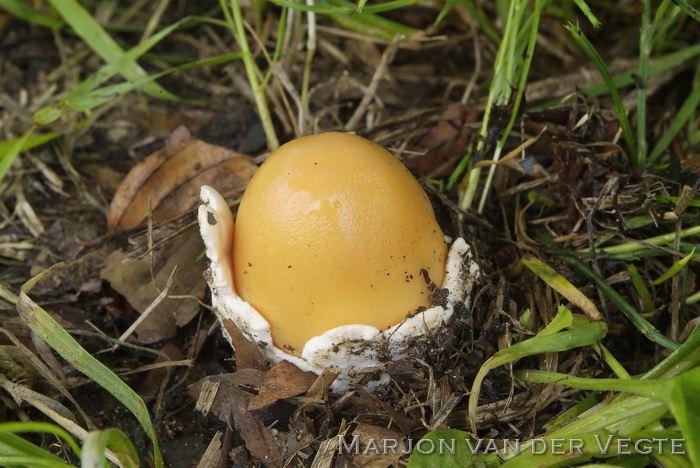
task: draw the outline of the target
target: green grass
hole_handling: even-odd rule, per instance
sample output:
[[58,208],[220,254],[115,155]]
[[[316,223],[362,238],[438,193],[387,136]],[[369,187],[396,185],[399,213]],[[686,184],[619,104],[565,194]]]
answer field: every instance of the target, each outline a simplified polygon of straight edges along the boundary
[[607,332],[606,324],[602,322],[589,323],[584,320],[576,320],[568,309],[561,307],[557,316],[541,331],[533,337],[510,346],[497,352],[483,364],[473,382],[469,396],[468,408],[469,424],[473,433],[477,434],[476,419],[477,405],[480,393],[480,389],[484,379],[490,370],[503,365],[515,362],[525,357],[545,353],[554,353],[594,344],[601,340]]
[[[106,80],[111,73],[122,75],[127,80],[136,81],[147,78],[148,74],[135,60],[135,56],[126,54],[119,44],[113,39],[82,5],[75,0],[49,0],[52,6],[80,38],[100,57],[111,67],[110,72],[101,77]],[[168,99],[177,100],[177,97],[156,83],[149,81],[142,84],[139,88],[143,92],[161,99]],[[150,48],[147,44],[141,44],[145,47]]]
[[38,13],[31,4],[25,1],[19,0],[0,0],[0,8],[6,11],[16,17],[37,25],[49,28],[61,28],[64,24],[62,20]]
[[[475,148],[466,154],[450,177],[448,187],[454,186],[471,162],[474,155],[481,155],[485,150],[490,127],[490,115],[496,106],[506,106],[511,99],[511,86],[517,82],[518,86],[514,93],[512,114],[494,150],[493,160],[498,162],[505,141],[516,119],[524,95],[526,81],[533,54],[541,11],[547,2],[538,0],[533,10],[530,9],[526,0],[511,1],[507,14],[502,15],[502,20],[506,25],[500,43],[494,66],[493,75],[489,90],[488,99],[479,134],[478,142]],[[459,191],[461,209],[470,208],[476,195],[481,174],[481,169],[475,166],[462,180]],[[492,166],[482,195],[479,210],[481,212],[486,199],[496,166]]]
[[647,86],[652,75],[651,62],[653,50],[669,43],[673,36],[671,31],[674,25],[685,20],[680,15],[680,11],[685,11],[697,21],[695,10],[685,1],[674,2],[670,0],[665,0],[657,6],[652,22],[652,6],[650,0],[642,0],[641,5],[639,49],[639,58],[635,78],[637,86],[636,126],[634,130],[627,116],[628,112],[622,104],[618,87],[611,76],[603,59],[577,25],[569,23],[567,28],[581,48],[597,67],[614,102],[617,115],[634,168],[639,170],[643,169],[650,163],[655,162],[668,147],[682,126],[693,122],[695,110],[700,102],[700,93],[698,89],[700,82],[697,70],[692,85],[692,90],[681,110],[675,117],[669,130],[659,140],[649,155],[648,149],[649,143],[647,128]]
[[261,82],[262,78],[261,73],[256,64],[252,55],[246,30],[243,23],[243,15],[238,0],[220,0],[220,4],[223,11],[229,28],[238,45],[241,50],[242,58],[248,80],[252,90],[259,116],[262,122],[269,148],[274,151],[279,145],[279,141],[275,131],[265,95],[265,87]]
[[[595,65],[600,73],[604,83],[583,91],[590,96],[608,93],[612,97],[627,149],[630,155],[633,168],[639,170],[658,160],[684,126],[692,126],[700,99],[700,73],[697,69],[692,86],[692,91],[666,131],[649,152],[649,141],[647,129],[647,98],[646,87],[651,77],[672,65],[661,55],[653,56],[653,50],[667,51],[674,36],[673,26],[680,24],[686,19],[679,13],[685,11],[696,19],[696,11],[685,1],[672,6],[671,0],[664,0],[657,8],[651,22],[652,8],[649,1],[643,0],[642,6],[639,62],[636,70],[615,77],[610,73],[604,60],[576,23],[569,22],[566,26],[575,41]],[[454,187],[460,179],[460,208],[470,208],[480,189],[482,196],[476,211],[482,213],[496,166],[491,167],[485,184],[481,186],[481,169],[477,167],[471,168],[465,177],[461,176],[472,164],[474,157],[482,157],[488,148],[487,139],[491,127],[490,114],[495,106],[503,106],[512,100],[513,106],[510,119],[504,128],[498,142],[492,149],[492,160],[497,161],[502,153],[505,140],[509,137],[523,97],[531,58],[534,52],[534,38],[538,31],[537,20],[545,8],[555,2],[534,2],[534,9],[524,16],[531,2],[509,2],[510,8],[500,7],[501,21],[505,26],[502,37],[498,36],[499,47],[489,91],[488,100],[477,143],[470,148],[450,177],[448,187]],[[637,90],[636,127],[632,126],[627,110],[623,106],[620,88],[634,83],[639,83]],[[685,63],[698,55],[698,45],[691,45],[666,56],[683,57],[674,64]],[[576,4],[592,25],[597,27],[600,23],[584,0],[576,0]],[[441,14],[458,3],[454,1],[446,4]],[[543,106],[554,104],[550,102]]]
[[85,439],[82,447],[76,442],[70,434],[57,425],[37,422],[11,422],[9,423],[0,423],[0,465],[8,467],[74,467],[70,463],[40,447],[28,441],[18,434],[39,434],[52,436],[66,444],[72,450],[72,455],[79,459],[82,467],[108,467],[108,459],[125,468],[139,468],[139,460],[133,445],[123,432],[117,429],[110,429],[90,432]]
[[[28,281],[22,288],[17,306],[17,310],[24,321],[38,338],[45,342],[71,365],[110,393],[133,414],[153,444],[153,461],[157,468],[163,467],[163,462],[156,434],[147,408],[141,397],[108,368],[87,351],[45,311],[30,299],[28,294],[35,285],[59,272],[63,272],[70,265],[58,264]],[[122,432],[112,429],[108,429],[89,434],[82,443],[90,448],[90,458],[97,461],[105,456],[105,448],[111,448],[118,457],[123,457],[127,462],[126,466],[138,466],[138,459],[131,443]],[[101,463],[91,466],[103,466]]]
[[4,179],[14,162],[21,152],[32,147],[32,143],[37,146],[51,140],[48,138],[38,141],[37,138],[31,139],[31,136],[34,131],[35,127],[32,127],[21,137],[13,141],[0,142],[0,181]]
[[[479,454],[475,449],[480,439],[472,423],[472,433],[455,430],[433,431],[425,437],[433,440],[436,445],[442,440],[470,441],[457,443],[455,453],[429,454],[416,451],[409,457],[408,468],[426,468],[435,466],[538,467],[555,467],[587,462],[593,458],[606,459],[607,466],[643,466],[656,461],[669,466],[685,467],[700,466],[700,396],[697,391],[700,386],[700,328],[696,328],[687,340],[650,371],[633,378],[604,379],[584,378],[536,370],[516,370],[513,377],[523,382],[565,386],[599,392],[618,392],[597,404],[595,399],[585,399],[567,411],[567,416],[558,418],[558,423],[550,425],[547,432],[519,445],[517,452],[510,446],[496,445],[494,449]],[[561,343],[550,346],[536,343],[544,337],[556,337],[558,327],[569,323],[567,311],[562,309],[549,326],[533,337],[499,351],[497,355],[510,358],[493,358],[485,363],[478,375],[482,375],[494,366],[494,361],[504,364],[531,354],[520,352],[521,348],[540,353],[562,351]],[[476,406],[472,403],[473,393],[470,397],[470,419],[474,416]],[[645,440],[666,440],[659,445],[650,446]],[[591,336],[592,340],[583,340],[575,344],[592,343],[599,339]],[[582,450],[567,450],[571,442]],[[558,444],[560,453],[552,453],[553,444]],[[472,391],[477,390],[481,382],[478,377]],[[634,443],[641,449],[633,454]],[[549,451],[541,452],[543,446],[551,447]],[[679,446],[674,448],[671,444],[675,440]],[[664,421],[673,421],[670,426]]]
[[639,154],[637,150],[637,146],[630,122],[627,115],[627,111],[623,105],[621,95],[612,78],[602,58],[594,47],[586,37],[578,26],[570,23],[565,26],[572,35],[576,42],[591,59],[599,71],[614,102],[616,112],[628,150],[631,154],[634,166],[639,168],[640,164]]

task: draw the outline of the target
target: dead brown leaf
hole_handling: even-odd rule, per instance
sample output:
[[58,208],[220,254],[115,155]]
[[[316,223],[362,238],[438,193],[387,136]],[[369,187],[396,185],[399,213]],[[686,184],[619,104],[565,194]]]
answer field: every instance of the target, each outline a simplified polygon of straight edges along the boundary
[[262,463],[266,466],[275,467],[282,467],[281,453],[272,436],[261,420],[253,412],[247,412],[240,418],[240,434],[246,445],[252,457],[257,461]]
[[249,410],[259,409],[269,405],[281,399],[287,398],[299,395],[308,391],[317,379],[317,375],[310,372],[304,372],[288,361],[282,361],[266,372],[264,381],[260,388],[258,395],[251,400],[249,406]]
[[415,152],[421,152],[421,155],[408,159],[407,164],[420,174],[440,177],[450,174],[457,161],[464,153],[472,132],[466,124],[475,121],[478,114],[474,111],[468,114],[461,104],[457,103],[448,107],[442,114],[438,122],[420,141],[415,147],[410,149]]
[[354,467],[371,468],[384,468],[398,464],[401,457],[401,453],[405,451],[406,447],[406,438],[394,430],[379,426],[362,423],[358,423],[356,428],[351,432],[351,437],[358,440],[358,450],[352,452],[351,459]]
[[209,144],[200,140],[192,140],[165,148],[150,155],[132,169],[119,186],[110,205],[107,221],[108,231],[136,229],[143,226],[148,218],[149,201],[155,223],[174,218],[194,208],[198,204],[200,186],[205,184],[211,186],[220,192],[224,197],[233,195],[244,190],[257,167],[243,154],[226,148]]
[[686,160],[681,163],[680,167],[684,170],[692,173],[696,175],[700,175],[700,156],[692,156]]
[[255,369],[261,371],[266,371],[269,367],[267,361],[263,356],[256,344],[246,338],[231,320],[226,320],[221,322],[228,335],[229,340],[235,351],[236,364],[238,369]]
[[203,299],[206,289],[206,283],[202,275],[207,265],[202,261],[196,262],[196,259],[204,249],[202,242],[197,232],[193,233],[178,239],[152,254],[153,266],[150,265],[151,258],[147,256],[128,263],[123,263],[129,254],[122,251],[116,251],[109,255],[100,274],[101,278],[107,280],[115,290],[125,297],[131,306],[140,313],[144,313],[159,295],[175,267],[179,267],[168,292],[168,296],[191,296],[191,298],[165,298],[150,312],[148,316],[135,330],[139,343],[149,344],[174,336],[178,326],[185,326],[200,310],[199,300]]

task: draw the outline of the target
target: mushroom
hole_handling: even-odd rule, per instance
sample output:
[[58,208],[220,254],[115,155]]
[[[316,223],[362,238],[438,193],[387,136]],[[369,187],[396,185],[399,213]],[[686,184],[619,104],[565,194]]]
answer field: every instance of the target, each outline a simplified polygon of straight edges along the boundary
[[[301,369],[318,373],[329,366],[342,369],[333,389],[342,391],[349,382],[380,367],[382,363],[410,355],[417,341],[441,330],[453,314],[455,304],[469,305],[472,286],[479,273],[468,245],[461,237],[453,242],[449,252],[427,196],[411,173],[389,151],[358,136],[334,131],[293,140],[272,153],[253,177],[241,201],[235,224],[227,203],[212,187],[202,186],[198,221],[210,263],[208,278],[214,308],[221,321],[232,320],[245,336],[255,343],[269,362],[290,361]],[[375,372],[373,385],[387,381],[386,373]]]

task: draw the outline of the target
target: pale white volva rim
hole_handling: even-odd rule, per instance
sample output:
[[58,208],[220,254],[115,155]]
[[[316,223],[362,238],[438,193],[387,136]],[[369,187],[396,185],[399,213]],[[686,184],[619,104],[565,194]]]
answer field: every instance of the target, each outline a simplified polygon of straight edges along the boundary
[[[232,214],[226,202],[218,192],[209,186],[202,186],[201,191],[201,203],[198,214],[200,230],[210,262],[207,279],[212,292],[212,304],[220,321],[232,320],[247,338],[256,343],[262,354],[268,361],[275,363],[285,360],[294,364],[302,370],[318,373],[329,367],[342,369],[333,386],[334,391],[343,391],[353,379],[383,365],[378,356],[382,350],[396,360],[410,355],[409,341],[435,333],[452,316],[455,304],[461,302],[469,308],[472,287],[479,274],[479,268],[473,260],[470,247],[461,237],[453,242],[448,254],[445,278],[442,287],[448,290],[446,307],[436,306],[417,314],[382,332],[374,327],[360,324],[340,326],[311,339],[304,346],[301,357],[292,356],[273,344],[269,324],[257,310],[236,294],[232,274],[232,245],[234,224]],[[387,382],[388,376],[383,372],[379,372],[372,386]],[[231,338],[222,326],[227,339],[231,344]]]

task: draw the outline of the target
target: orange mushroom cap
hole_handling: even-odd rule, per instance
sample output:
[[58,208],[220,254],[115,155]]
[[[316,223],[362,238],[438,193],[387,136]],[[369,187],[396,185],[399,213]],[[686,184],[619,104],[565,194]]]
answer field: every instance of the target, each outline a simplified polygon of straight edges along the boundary
[[275,345],[298,357],[308,340],[336,327],[353,324],[370,325],[382,330],[401,322],[406,316],[431,305],[431,283],[443,285],[447,248],[430,203],[422,188],[401,162],[385,149],[358,136],[334,132],[295,139],[272,153],[251,180],[240,204],[234,229],[233,248],[233,275],[237,294],[252,305],[269,323]]

